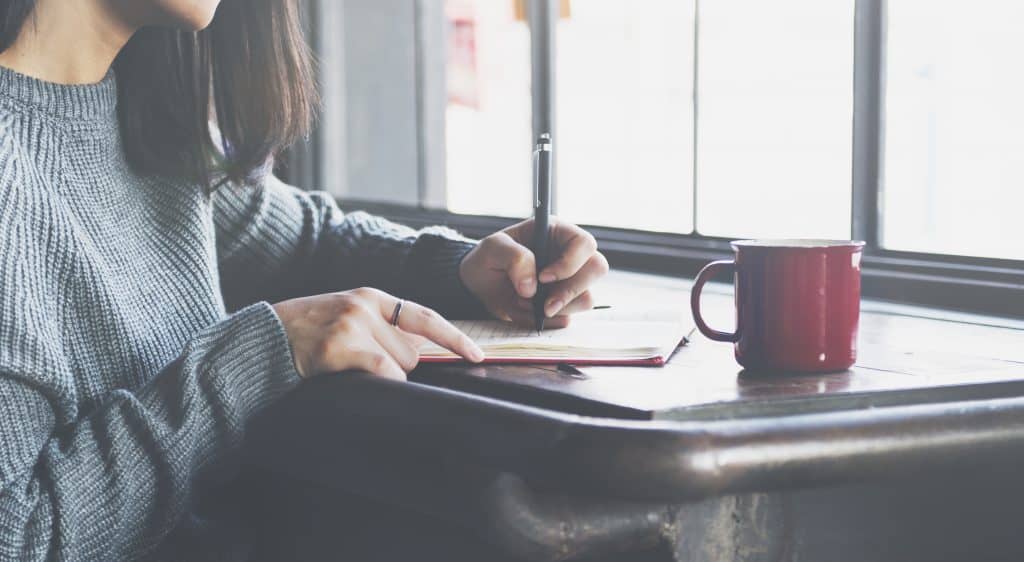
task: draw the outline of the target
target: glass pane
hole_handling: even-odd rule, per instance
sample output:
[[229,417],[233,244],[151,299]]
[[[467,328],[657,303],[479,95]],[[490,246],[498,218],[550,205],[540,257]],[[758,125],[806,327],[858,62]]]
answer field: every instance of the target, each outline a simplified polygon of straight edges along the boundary
[[446,12],[449,22],[449,39],[447,133],[447,200],[449,209],[459,213],[507,216],[527,216],[531,211],[531,113],[529,32],[526,22],[516,16],[514,2],[487,0],[445,0]]
[[852,96],[854,0],[715,0],[700,3],[699,40],[697,183],[697,231],[707,235],[731,237],[804,237],[849,238],[851,231]]
[[1024,75],[1020,71],[1020,56],[1024,51],[1024,38],[1019,25],[1024,19],[1024,3],[988,0],[965,3],[946,0],[901,0],[888,3],[888,26],[885,119],[886,126],[882,232],[883,245],[893,249],[1019,259],[1024,259],[1024,222],[1019,217],[1024,204],[1024,102]]
[[559,215],[578,223],[682,233],[692,232],[693,48],[693,0],[577,0],[560,22],[557,52],[557,137],[555,141],[559,177],[557,199]]

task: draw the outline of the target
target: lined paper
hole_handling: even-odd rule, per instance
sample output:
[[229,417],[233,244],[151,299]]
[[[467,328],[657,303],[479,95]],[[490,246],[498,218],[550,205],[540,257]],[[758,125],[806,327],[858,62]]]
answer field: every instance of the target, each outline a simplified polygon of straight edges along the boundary
[[[606,310],[594,310],[574,316],[569,326],[561,329],[546,330],[539,333],[532,329],[497,320],[475,321],[452,322],[478,344],[490,360],[550,359],[555,360],[644,360],[658,357],[666,358],[683,339],[687,331],[683,312],[679,309],[635,309],[614,307]],[[427,343],[419,349],[422,358],[455,357],[452,353],[432,343]]]

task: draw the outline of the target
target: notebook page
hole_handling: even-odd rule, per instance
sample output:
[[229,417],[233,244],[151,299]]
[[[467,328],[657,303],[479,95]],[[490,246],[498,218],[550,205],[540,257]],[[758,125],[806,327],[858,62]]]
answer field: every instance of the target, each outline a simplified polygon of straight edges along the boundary
[[[554,359],[636,360],[659,357],[666,358],[693,328],[689,307],[689,293],[679,286],[652,287],[633,282],[612,284],[606,278],[604,286],[600,283],[594,288],[595,300],[603,307],[574,315],[569,326],[563,329],[546,330],[539,334],[533,329],[493,320],[452,322],[478,343],[490,360],[513,359]],[[452,358],[453,354],[427,341],[420,349],[421,357]]]
[[[685,334],[679,312],[599,310],[574,316],[571,325],[562,329],[546,330],[539,333],[532,329],[494,320],[472,321],[458,321],[452,322],[475,341],[490,356],[505,357],[648,358],[670,352]],[[451,353],[429,342],[419,350],[422,356],[451,356]]]
[[658,322],[644,322],[584,323],[580,322],[563,329],[545,330],[539,333],[534,330],[498,321],[457,321],[453,323],[483,347],[526,348],[567,349],[571,348],[596,350],[607,349],[629,350],[634,349],[652,349],[663,339],[666,331],[677,331],[672,323]]

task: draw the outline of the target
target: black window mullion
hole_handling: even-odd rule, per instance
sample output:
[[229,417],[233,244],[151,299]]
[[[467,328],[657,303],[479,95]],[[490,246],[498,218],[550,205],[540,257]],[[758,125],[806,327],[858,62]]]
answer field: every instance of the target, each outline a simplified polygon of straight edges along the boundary
[[884,137],[883,110],[884,83],[885,0],[857,0],[855,4],[854,93],[852,178],[852,237],[867,242],[869,252],[880,249],[881,234],[880,211],[879,205],[883,184],[882,172]]
[[[556,128],[556,100],[557,28],[560,15],[560,2],[556,0],[528,0],[527,5],[527,15],[530,32],[531,60],[532,134],[529,150],[533,151],[533,143],[541,134],[550,133],[557,149],[558,138]],[[553,193],[552,210],[558,212],[557,169],[552,172]]]
[[694,0],[693,54],[692,69],[692,150],[691,154],[692,160],[692,183],[691,188],[692,212],[692,235],[699,235],[699,225],[698,221],[699,201],[698,183],[699,179],[699,105],[700,35],[700,0]]

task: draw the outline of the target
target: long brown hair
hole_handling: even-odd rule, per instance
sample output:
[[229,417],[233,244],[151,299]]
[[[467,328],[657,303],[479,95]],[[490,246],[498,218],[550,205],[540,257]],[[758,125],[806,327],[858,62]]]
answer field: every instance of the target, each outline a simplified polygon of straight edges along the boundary
[[[219,176],[243,183],[258,175],[279,152],[309,132],[317,103],[312,57],[302,31],[298,0],[223,0],[210,26],[196,33],[149,26],[138,31],[120,52],[114,63],[118,87],[118,116],[127,159],[135,171],[142,174],[184,178],[211,187]],[[0,0],[0,51],[11,46],[35,5],[35,0]],[[210,120],[215,118],[220,138],[213,137]]]

